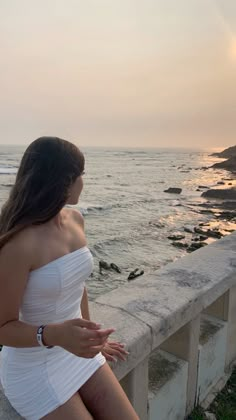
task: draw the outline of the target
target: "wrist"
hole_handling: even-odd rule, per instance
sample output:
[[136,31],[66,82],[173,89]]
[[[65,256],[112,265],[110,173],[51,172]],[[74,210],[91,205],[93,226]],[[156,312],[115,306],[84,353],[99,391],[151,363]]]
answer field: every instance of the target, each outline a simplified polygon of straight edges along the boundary
[[57,346],[59,345],[60,337],[59,325],[57,324],[49,324],[45,326],[43,333],[43,340],[46,346]]

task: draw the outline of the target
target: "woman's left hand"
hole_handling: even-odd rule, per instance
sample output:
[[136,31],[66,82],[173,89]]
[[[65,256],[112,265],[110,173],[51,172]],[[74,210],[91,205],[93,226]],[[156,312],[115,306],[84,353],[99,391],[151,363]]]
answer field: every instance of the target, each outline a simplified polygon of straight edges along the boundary
[[104,346],[101,352],[108,362],[109,361],[117,361],[117,359],[123,360],[124,361],[126,360],[126,356],[130,353],[124,349],[124,344],[117,342],[111,342],[107,341]]

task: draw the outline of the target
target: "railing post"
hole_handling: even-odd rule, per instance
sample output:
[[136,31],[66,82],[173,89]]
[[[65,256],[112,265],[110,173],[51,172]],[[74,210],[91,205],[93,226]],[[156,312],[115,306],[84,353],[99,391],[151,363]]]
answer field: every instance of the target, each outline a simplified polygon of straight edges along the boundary
[[188,362],[188,379],[187,383],[186,414],[187,415],[192,411],[195,405],[197,396],[198,363],[198,357],[199,353],[198,348],[199,343],[200,327],[200,315],[199,315],[179,330],[168,339],[161,345],[161,349],[173,354],[178,357]]
[[236,286],[234,286],[229,290],[228,309],[228,326],[227,337],[226,356],[226,360],[225,367],[226,365],[226,370],[230,369],[231,365],[236,359]]
[[131,403],[139,416],[140,420],[148,420],[148,358],[146,358],[121,380],[120,382],[128,397]]
[[229,299],[229,290],[221,296],[214,302],[203,311],[203,312],[207,314],[215,317],[224,321],[228,321],[228,317]]

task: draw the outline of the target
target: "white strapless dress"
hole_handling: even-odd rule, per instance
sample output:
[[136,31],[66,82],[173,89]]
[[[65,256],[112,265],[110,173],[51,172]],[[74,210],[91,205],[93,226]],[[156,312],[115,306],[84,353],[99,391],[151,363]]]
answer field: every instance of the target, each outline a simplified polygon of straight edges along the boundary
[[[16,348],[4,346],[2,352],[1,382],[6,396],[11,404],[22,417],[28,420],[38,420],[66,402],[94,373],[97,369],[105,363],[105,357],[100,353],[93,358],[88,359],[76,356],[58,346],[48,349],[40,346],[29,348]],[[87,246],[65,255],[35,270],[31,271],[25,291],[20,312],[20,319],[28,324],[37,325],[61,322],[70,319],[82,317],[80,307],[85,281],[91,273],[93,268],[93,258]]]

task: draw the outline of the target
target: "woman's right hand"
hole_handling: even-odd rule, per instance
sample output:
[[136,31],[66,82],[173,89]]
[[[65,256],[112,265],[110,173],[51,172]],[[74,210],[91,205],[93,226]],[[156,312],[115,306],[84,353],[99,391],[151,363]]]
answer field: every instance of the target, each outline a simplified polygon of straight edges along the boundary
[[112,328],[106,329],[102,329],[100,324],[80,318],[75,318],[77,319],[67,320],[60,324],[51,324],[46,326],[44,330],[44,340],[47,345],[57,345],[78,356],[85,358],[92,358],[103,349],[110,334],[116,330]]

